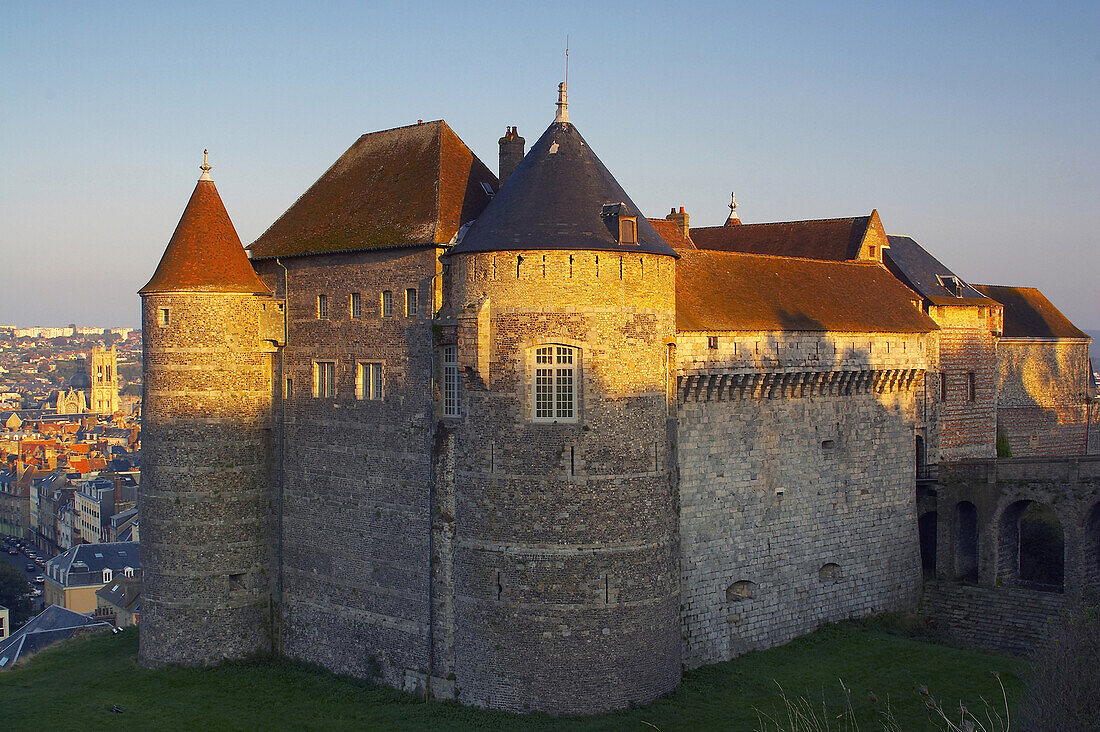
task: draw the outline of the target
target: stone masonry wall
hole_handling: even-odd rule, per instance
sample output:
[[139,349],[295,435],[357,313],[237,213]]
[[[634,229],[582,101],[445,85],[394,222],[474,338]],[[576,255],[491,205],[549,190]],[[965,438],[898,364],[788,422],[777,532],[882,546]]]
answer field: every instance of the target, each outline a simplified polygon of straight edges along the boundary
[[[915,507],[914,433],[927,358],[925,335],[786,333],[680,333],[676,339],[680,397],[677,448],[679,466],[683,658],[688,667],[723,661],[749,650],[777,645],[829,621],[916,606],[920,577]],[[718,338],[717,348],[710,348],[708,336]]]
[[272,353],[280,334],[267,333],[266,322],[281,319],[278,300],[247,294],[171,293],[143,297],[144,400],[143,405],[143,472],[139,492],[144,573],[139,657],[144,664],[206,664],[272,649],[269,558],[273,509],[268,482],[271,417]]
[[[941,329],[936,335],[937,346],[933,352],[932,375],[928,383],[930,418],[929,432],[935,436],[929,452],[929,464],[969,458],[992,457],[996,455],[997,391],[996,338],[991,329],[991,308],[975,306],[935,306],[929,312]],[[970,396],[969,374],[974,374],[974,393]],[[941,374],[946,375],[946,394],[943,390]]]
[[[266,284],[276,293],[288,292],[289,335],[277,381],[282,395],[290,379],[290,392],[276,410],[276,427],[282,424],[281,546],[275,545],[276,556],[281,555],[281,650],[288,655],[361,677],[377,676],[392,686],[403,686],[408,671],[426,673],[429,667],[430,496],[433,417],[431,323],[438,284],[438,250],[431,246],[285,259],[287,275],[273,259],[254,263]],[[383,394],[379,401],[357,393],[357,365],[361,362],[382,364]],[[334,396],[317,396],[316,374],[325,362],[335,364]],[[417,314],[406,315],[405,289],[416,289]],[[381,314],[382,291],[392,292],[390,316]],[[351,293],[359,293],[360,317],[352,317]],[[319,317],[318,295],[327,297],[327,317]]]
[[968,584],[930,580],[925,582],[919,612],[932,618],[940,629],[953,641],[963,645],[1023,655],[1033,651],[1047,641],[1050,621],[1058,616],[1066,604],[1064,595],[1021,588],[1005,587],[992,588]]
[[[595,252],[524,252],[454,256],[449,262],[448,309],[455,325],[444,337],[457,345],[463,382],[462,417],[445,420],[454,436],[453,547],[453,622],[444,630],[453,640],[455,686],[459,700],[477,705],[555,713],[592,713],[650,701],[674,688],[680,677],[677,511],[669,439],[669,345],[674,337],[674,259],[665,256]],[[576,418],[553,423],[532,421],[535,348],[548,343],[575,348]]]
[[1007,436],[1013,457],[1068,455],[1084,455],[1086,436],[1086,422],[1091,416],[1094,429],[1098,424],[1095,406],[1091,411],[1084,404],[1089,375],[1088,344],[1084,342],[1003,340],[998,343],[999,392],[998,422]]

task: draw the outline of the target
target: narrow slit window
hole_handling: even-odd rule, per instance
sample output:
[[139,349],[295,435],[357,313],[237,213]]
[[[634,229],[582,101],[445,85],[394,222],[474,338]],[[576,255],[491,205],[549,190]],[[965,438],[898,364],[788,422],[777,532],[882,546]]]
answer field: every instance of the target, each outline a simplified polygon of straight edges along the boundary
[[405,292],[406,316],[411,317],[416,316],[418,311],[417,294],[417,290],[414,288],[408,288]]
[[361,297],[361,293],[355,292],[350,294],[350,315],[354,320],[362,317]]
[[381,292],[381,299],[380,303],[381,317],[386,318],[392,316],[393,298],[392,291],[387,290]]
[[317,297],[317,315],[318,319],[326,319],[329,317],[328,306],[328,300],[327,295],[319,294]]

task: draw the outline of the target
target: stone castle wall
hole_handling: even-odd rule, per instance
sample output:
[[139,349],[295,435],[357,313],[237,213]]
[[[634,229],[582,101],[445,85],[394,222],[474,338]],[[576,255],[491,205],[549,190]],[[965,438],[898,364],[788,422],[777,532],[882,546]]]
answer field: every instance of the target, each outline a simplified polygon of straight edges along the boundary
[[[281,544],[274,547],[283,571],[275,593],[282,601],[281,650],[289,655],[357,676],[377,676],[390,685],[402,687],[407,670],[428,672],[428,642],[433,409],[431,323],[438,284],[438,251],[431,246],[284,259],[287,273],[272,259],[254,263],[264,281],[275,293],[287,292],[288,338],[275,378],[284,399],[276,408],[276,439],[282,450],[283,485],[274,480],[277,497],[281,495]],[[357,393],[357,365],[361,362],[382,364],[383,392],[380,401]],[[317,371],[321,364],[334,363],[334,396],[315,395]],[[406,315],[405,289],[416,289],[417,314]],[[382,291],[391,292],[391,315],[382,316]],[[359,293],[360,317],[352,317],[352,293]],[[318,295],[326,296],[327,317],[319,317]]]
[[1088,344],[1084,342],[1069,342],[1002,340],[998,343],[997,355],[999,388],[998,421],[1007,438],[1013,457],[1084,455],[1087,419],[1094,420],[1088,436],[1091,443],[1097,445],[1091,433],[1100,423],[1096,414],[1100,409],[1086,409],[1085,397],[1089,375]]
[[[929,411],[929,434],[934,436],[936,445],[930,445],[928,463],[950,462],[954,460],[995,456],[998,378],[996,361],[997,343],[990,326],[995,315],[989,307],[971,306],[934,306],[929,313],[942,330],[935,334],[936,347],[930,351],[934,358],[930,368],[934,372],[927,383]],[[972,397],[969,389],[969,374],[974,374],[974,391]],[[944,392],[941,374],[946,375],[946,392]]]
[[265,332],[264,325],[281,306],[275,299],[247,294],[178,293],[143,296],[144,403],[143,408],[143,472],[139,490],[141,520],[143,575],[140,659],[144,664],[206,664],[271,649],[270,545],[273,510],[269,485],[273,340],[282,336]]
[[[928,351],[924,335],[784,333],[680,333],[676,341],[679,384],[677,451],[679,468],[683,655],[689,668],[725,660],[749,650],[776,645],[816,628],[820,623],[915,606],[920,586],[919,551],[916,531],[914,442]],[[714,349],[707,336],[719,339]]]
[[[669,344],[674,340],[674,259],[636,253],[535,251],[460,255],[449,259],[447,311],[455,324],[444,329],[443,342],[456,345],[463,382],[461,418],[443,420],[453,440],[453,492],[440,490],[443,543],[454,547],[440,578],[440,595],[453,597],[453,619],[441,623],[460,701],[515,710],[590,713],[648,702],[675,687],[680,677],[677,511],[668,428],[670,384]],[[553,423],[532,420],[535,349],[547,343],[575,348],[576,417]]]

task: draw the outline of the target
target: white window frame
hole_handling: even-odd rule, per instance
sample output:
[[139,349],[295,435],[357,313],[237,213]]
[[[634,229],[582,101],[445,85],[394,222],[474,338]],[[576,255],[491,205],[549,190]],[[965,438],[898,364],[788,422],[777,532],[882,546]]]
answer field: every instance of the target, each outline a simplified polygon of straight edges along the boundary
[[580,349],[566,344],[547,343],[534,346],[531,350],[531,420],[538,423],[575,423],[579,420],[578,393],[580,381]]
[[392,317],[392,291],[388,290],[382,290],[380,297],[380,309],[381,317],[386,318]]
[[381,401],[384,397],[384,367],[382,361],[356,361],[356,400]]
[[313,362],[313,396],[316,398],[328,398],[336,396],[336,362],[332,361],[318,360]]
[[405,293],[405,313],[407,317],[415,317],[418,313],[417,291],[416,288],[406,288]]
[[444,417],[456,418],[461,416],[460,381],[457,354],[457,345],[443,346],[442,357],[442,411]]

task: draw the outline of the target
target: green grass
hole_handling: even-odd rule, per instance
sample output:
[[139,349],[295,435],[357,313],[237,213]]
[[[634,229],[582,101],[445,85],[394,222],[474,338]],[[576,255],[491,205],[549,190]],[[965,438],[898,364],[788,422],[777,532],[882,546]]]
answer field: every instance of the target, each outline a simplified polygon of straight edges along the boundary
[[[879,624],[830,626],[779,648],[747,654],[732,661],[687,672],[678,690],[646,707],[588,718],[555,719],[541,715],[525,716],[466,708],[454,703],[422,703],[396,690],[371,686],[288,661],[234,663],[208,669],[145,670],[136,664],[137,632],[132,629],[119,635],[99,634],[57,645],[11,671],[0,673],[0,729],[201,729],[238,730],[275,729],[350,729],[651,730],[644,722],[663,730],[706,729],[751,730],[758,726],[757,709],[772,714],[783,710],[779,687],[790,697],[805,697],[819,709],[823,698],[835,717],[846,705],[838,678],[851,689],[851,702],[863,731],[879,730],[878,715],[888,702],[902,730],[932,729],[917,687],[924,683],[946,709],[956,709],[960,698],[973,710],[983,710],[981,696],[1000,707],[1001,691],[990,671],[1000,672],[1014,714],[1023,694],[1020,676],[1026,669],[1025,662],[1011,657],[963,650],[894,634]],[[119,705],[123,714],[111,713],[112,705]],[[868,699],[872,692],[879,698],[877,705]]]

